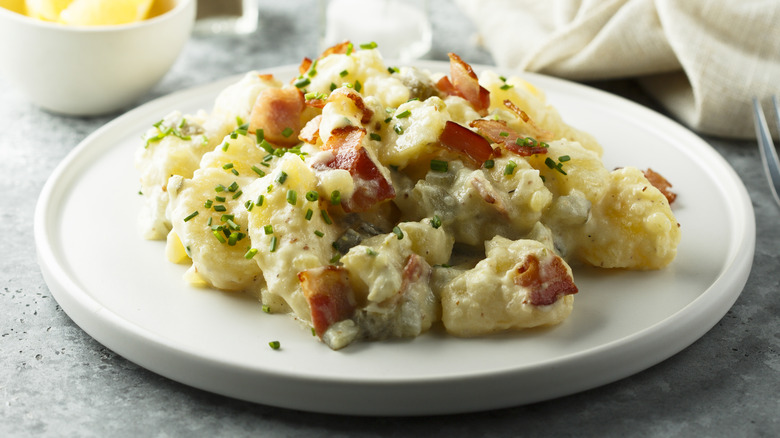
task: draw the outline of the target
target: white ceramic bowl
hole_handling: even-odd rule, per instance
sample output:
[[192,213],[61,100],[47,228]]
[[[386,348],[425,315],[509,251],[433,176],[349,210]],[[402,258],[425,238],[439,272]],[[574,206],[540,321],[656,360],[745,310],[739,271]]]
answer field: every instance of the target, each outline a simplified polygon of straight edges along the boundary
[[34,104],[53,112],[76,116],[88,116],[110,113],[131,105],[154,86],[171,67],[189,37],[194,23],[196,8],[196,0],[164,0],[170,9],[160,15],[132,24],[108,26],[68,26],[40,21],[0,7],[0,74],[10,83],[21,90]]

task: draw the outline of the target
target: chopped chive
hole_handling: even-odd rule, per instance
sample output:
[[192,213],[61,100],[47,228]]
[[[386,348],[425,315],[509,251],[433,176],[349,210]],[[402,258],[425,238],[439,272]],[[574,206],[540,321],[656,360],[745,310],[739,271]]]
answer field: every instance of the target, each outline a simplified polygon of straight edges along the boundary
[[215,211],[219,212],[223,212],[227,210],[225,206],[223,205],[215,205],[214,208]]
[[299,88],[303,88],[307,86],[311,83],[310,79],[307,77],[302,77],[304,78],[299,78],[294,84],[295,87],[301,89]]
[[234,168],[230,169],[231,172],[232,173],[236,176],[239,176],[239,172]]
[[557,165],[554,160],[549,157],[547,157],[544,162],[547,167],[551,169],[555,169],[557,166]]
[[281,133],[285,138],[289,137],[293,134],[293,130],[289,127],[286,127]]
[[232,214],[223,214],[220,219],[221,222],[225,222],[230,219],[233,219],[234,217],[234,215]]
[[305,215],[305,219],[308,221],[311,220],[311,219],[313,215],[313,211],[312,209],[308,209]]
[[258,145],[259,146],[269,153],[273,153],[275,149],[274,148],[267,140],[263,139]]
[[263,228],[265,235],[268,235],[273,234],[273,228],[272,224],[268,224],[263,227]]
[[339,73],[340,77],[345,77],[349,74],[347,70],[343,70]]
[[207,222],[207,226],[211,227],[212,223],[212,219],[214,218],[210,217],[209,217]]
[[219,231],[221,230],[213,230],[212,232],[216,239],[221,243],[226,243],[226,241],[221,232]]
[[223,144],[221,149],[223,150],[221,151],[227,151],[230,145],[229,142],[224,142],[224,144]]
[[186,222],[187,222],[195,217],[200,213],[196,210],[189,215],[185,217],[183,221]]
[[308,191],[305,196],[306,200],[313,202],[318,200],[318,192],[311,190],[312,191]]
[[275,236],[274,234],[271,239],[270,250],[272,253],[276,251],[277,247],[277,243],[278,243],[276,234]]
[[276,181],[280,184],[284,184],[288,176],[286,172],[283,171],[282,170],[276,179]]
[[330,200],[331,204],[334,205],[338,205],[341,201],[340,192],[341,191],[335,190],[331,193]]
[[251,212],[255,205],[255,203],[251,200],[247,200],[244,205],[247,211]]
[[505,84],[500,87],[501,90],[508,90],[514,87],[514,85],[509,84]]
[[393,129],[394,129],[394,132],[399,135],[402,135],[404,131],[403,127],[400,125],[396,124]]
[[332,91],[333,91],[337,89],[338,88],[336,84],[335,83],[331,83],[329,88],[331,92]]
[[255,173],[261,177],[265,176],[266,174],[264,171],[256,166],[253,165],[251,168]]
[[430,168],[432,171],[441,172],[447,172],[448,170],[448,162],[443,160],[435,160],[435,159],[430,161]]
[[434,215],[430,222],[431,226],[435,229],[436,229],[440,228],[442,224],[441,221],[440,217],[438,215]]
[[205,201],[204,206],[206,209],[211,208],[212,204],[213,204],[213,200],[209,199]]
[[369,136],[371,140],[380,141],[382,140],[381,136],[379,134],[375,133],[370,133]]
[[238,240],[238,233],[236,232],[232,232],[234,233],[231,233],[228,239],[228,244],[231,246],[235,246]]
[[270,343],[269,341],[269,345],[272,349],[276,350],[280,349],[280,342],[278,341],[271,341]]
[[239,197],[243,194],[242,190],[238,190],[232,197],[232,199],[237,199]]
[[341,257],[341,253],[337,252],[336,252],[332,258],[329,261],[330,264],[335,264],[339,262]]
[[523,147],[536,147],[538,144],[537,140],[531,137],[527,137],[523,138],[518,137],[515,142],[516,145]]
[[229,186],[228,187],[228,191],[232,192],[236,192],[237,191],[239,187],[237,183],[235,181]]
[[504,175],[512,175],[517,165],[513,160],[509,160],[509,161],[506,165],[504,171]]
[[372,42],[366,43],[360,45],[360,48],[365,50],[374,49],[378,47],[377,43],[373,41]]
[[494,160],[490,159],[487,159],[483,164],[484,167],[488,169],[492,169],[493,168],[495,164]]
[[226,222],[229,228],[235,231],[236,231],[240,230],[240,226],[233,221],[232,219],[228,219]]
[[322,236],[323,238],[324,234],[323,232],[319,230],[315,230],[314,233],[316,235],[321,238]]
[[397,67],[388,67],[387,70],[390,74],[397,73],[400,71]]
[[222,168],[228,170],[226,169],[230,169],[234,167],[234,164],[232,163],[227,163],[223,165]]
[[226,201],[226,197],[222,196],[215,196],[216,201],[219,202],[224,202]]
[[332,220],[328,214],[327,210],[321,210],[321,215],[326,224],[330,225],[333,223]]
[[371,256],[376,256],[379,254],[376,251],[371,248],[366,248],[366,253]]
[[270,306],[268,305],[262,305],[262,311],[266,313],[271,313]]
[[350,56],[354,48],[353,44],[351,42],[349,43],[348,43],[346,51],[346,56]]
[[230,138],[233,139],[237,139],[238,137],[238,133],[234,131],[230,133]]
[[262,206],[264,202],[264,195],[259,195],[259,196],[256,202],[254,203],[258,206]]
[[251,259],[257,254],[258,250],[255,248],[251,248],[244,254],[245,259]]
[[296,205],[297,201],[297,192],[294,190],[288,190],[287,193],[286,197],[287,201],[290,205]]
[[404,110],[404,111],[395,115],[396,118],[399,119],[410,117],[411,113],[409,110]]
[[220,184],[216,186],[215,189],[216,192],[221,192],[225,190],[226,188],[226,187]]
[[359,80],[356,80],[354,85],[354,89],[358,92],[360,92],[362,88],[362,85]]
[[501,132],[498,134],[502,137],[508,137],[509,135],[509,133],[507,132]]
[[397,236],[398,240],[399,240],[403,239],[404,235],[403,231],[397,226],[395,226],[392,230],[393,233]]
[[273,184],[272,184],[267,187],[267,193],[270,193],[273,189],[274,188]]
[[569,155],[563,155],[558,158],[559,162],[566,162],[571,160],[569,159],[571,159]]

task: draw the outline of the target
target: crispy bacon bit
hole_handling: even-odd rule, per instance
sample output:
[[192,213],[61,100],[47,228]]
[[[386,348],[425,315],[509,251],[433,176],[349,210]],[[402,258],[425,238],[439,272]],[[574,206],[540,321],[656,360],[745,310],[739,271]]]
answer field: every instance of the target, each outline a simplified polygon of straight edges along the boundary
[[482,178],[473,178],[471,181],[471,185],[475,188],[480,196],[485,202],[494,206],[499,213],[508,217],[508,212],[505,206],[494,187],[487,181]]
[[260,92],[254,104],[250,117],[250,126],[249,131],[254,133],[258,129],[263,129],[265,139],[276,146],[289,147],[298,143],[298,137],[301,127],[301,115],[305,107],[303,93],[295,88],[269,88]]
[[407,258],[402,274],[402,285],[399,293],[402,294],[410,288],[414,284],[423,279],[427,282],[432,272],[432,269],[428,263],[419,255],[412,253]]
[[258,74],[258,78],[262,80],[263,81],[269,81],[273,80],[274,77],[273,74]]
[[647,180],[665,196],[667,200],[670,205],[675,201],[677,194],[671,191],[672,184],[661,175],[649,168],[644,171],[644,175]]
[[487,140],[478,134],[463,126],[451,121],[447,121],[444,129],[440,135],[439,140],[441,144],[450,150],[461,154],[471,160],[473,164],[479,167],[488,159],[493,155],[493,149]]
[[446,95],[453,95],[461,97],[468,101],[481,116],[486,116],[490,103],[490,92],[479,84],[477,75],[469,64],[464,61],[457,55],[453,53],[449,53],[450,63],[450,78],[444,77],[440,79],[436,85],[439,90]]
[[303,293],[310,307],[312,323],[316,334],[321,338],[330,326],[337,322],[350,318],[355,311],[356,305],[353,291],[350,284],[348,273],[345,268],[331,265],[307,270],[298,273],[298,277],[301,284]]
[[354,104],[361,114],[361,123],[365,125],[370,121],[373,116],[373,111],[366,106],[360,94],[352,89],[340,88],[333,91],[328,97],[327,102],[331,102],[343,96],[351,100]]
[[310,58],[306,57],[304,57],[299,67],[299,74],[302,75],[306,74],[309,70],[310,69],[313,62]]
[[539,127],[526,113],[510,100],[506,99],[503,104],[522,120],[528,128],[528,135],[540,141],[549,141],[555,139],[554,134]]
[[529,254],[517,270],[514,280],[515,284],[529,290],[528,294],[524,302],[537,306],[549,305],[554,303],[563,296],[577,293],[578,289],[574,283],[560,257],[554,256],[547,259],[548,263],[542,264],[534,254]]
[[316,144],[319,137],[319,127],[322,119],[322,115],[317,115],[312,119],[302,128],[298,137],[300,140],[310,144]]
[[362,144],[367,131],[354,126],[347,126],[340,128],[334,129],[323,148],[323,150],[334,150],[334,160],[324,165],[332,169],[343,169],[349,171],[353,178],[354,184],[354,191],[350,197],[342,200],[341,206],[348,212],[359,211],[366,211],[378,203],[395,197],[395,192],[391,182],[384,176],[377,165],[371,158]]
[[344,41],[324,50],[320,56],[320,59],[333,54],[346,54],[348,48],[351,43],[347,40]]
[[471,122],[470,126],[477,129],[478,133],[494,143],[501,144],[508,150],[522,156],[527,156],[547,153],[547,148],[540,146],[531,147],[529,146],[521,146],[517,144],[517,138],[522,139],[526,137],[520,134],[508,127],[505,121],[495,120],[478,119]]

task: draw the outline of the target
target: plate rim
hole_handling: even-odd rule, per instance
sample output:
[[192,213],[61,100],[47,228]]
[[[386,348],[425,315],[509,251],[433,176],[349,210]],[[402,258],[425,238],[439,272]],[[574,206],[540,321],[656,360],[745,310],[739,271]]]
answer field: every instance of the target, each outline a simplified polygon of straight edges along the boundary
[[[739,297],[750,272],[755,246],[755,220],[753,208],[744,184],[727,161],[702,139],[675,121],[635,102],[585,85],[544,75],[512,71],[543,89],[542,83],[551,83],[563,88],[569,87],[626,105],[688,136],[698,151],[703,148],[720,166],[730,184],[723,183],[722,187],[736,191],[738,206],[729,210],[733,225],[743,224],[741,238],[732,234],[729,257],[719,271],[719,276],[694,300],[671,315],[631,335],[582,351],[567,354],[549,361],[524,367],[570,367],[572,362],[592,361],[605,354],[615,355],[635,348],[637,343],[652,335],[658,336],[689,325],[685,320],[689,313],[701,314],[715,312],[717,318],[710,316],[706,325],[697,325],[695,332],[667,343],[653,355],[654,359],[624,367],[623,372],[584,382],[576,388],[550,392],[546,397],[518,400],[499,399],[474,407],[464,404],[451,408],[412,412],[400,406],[388,415],[421,415],[475,411],[543,400],[577,392],[618,380],[661,362],[696,341],[717,323]],[[293,399],[266,400],[248,397],[223,388],[200,384],[191,378],[178,378],[159,365],[133,356],[133,347],[119,344],[104,330],[120,332],[128,330],[134,335],[154,343],[156,349],[175,351],[180,362],[197,357],[210,363],[201,372],[208,373],[210,368],[225,366],[236,369],[244,366],[200,354],[189,347],[173,345],[149,331],[105,308],[71,278],[49,248],[50,216],[63,201],[54,196],[66,190],[67,184],[59,185],[62,179],[72,182],[74,176],[68,174],[68,166],[87,151],[98,154],[105,153],[111,145],[93,146],[95,141],[144,114],[192,99],[205,93],[214,93],[247,73],[242,73],[178,91],[152,100],[108,122],[90,134],[62,160],[49,177],[40,194],[35,208],[34,223],[35,245],[39,264],[47,284],[55,298],[72,320],[93,338],[135,363],[156,373],[188,385],[240,399],[291,408],[330,413],[374,415],[378,413],[370,409],[346,412],[338,407],[306,406]],[[314,377],[288,372],[253,368],[240,371],[253,375],[260,373],[266,379],[305,381],[327,387],[342,386],[359,387],[363,385],[404,387],[423,383],[433,387],[451,382],[453,375],[443,375],[438,378],[411,378],[398,381],[379,378],[355,380],[350,378]],[[496,381],[517,377],[518,369],[504,369],[488,373],[457,373],[458,378]],[[419,61],[410,64],[427,68],[441,68],[448,65],[445,61]],[[257,70],[263,72],[288,71],[298,67],[292,64]],[[511,71],[494,66],[474,65],[477,70]],[[739,276],[724,276],[736,270]],[[718,300],[725,293],[729,299]]]

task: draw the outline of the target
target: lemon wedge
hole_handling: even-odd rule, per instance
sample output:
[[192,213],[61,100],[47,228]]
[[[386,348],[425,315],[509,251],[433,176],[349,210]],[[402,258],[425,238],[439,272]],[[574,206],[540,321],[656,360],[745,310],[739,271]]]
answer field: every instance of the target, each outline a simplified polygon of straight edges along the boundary
[[[131,23],[144,20],[147,16],[154,0],[72,0],[68,6],[62,10],[59,16],[59,22],[68,25],[94,26],[101,25],[114,25]],[[53,2],[64,0],[49,0]]]
[[24,0],[28,17],[54,22],[59,21],[60,13],[74,0]]

